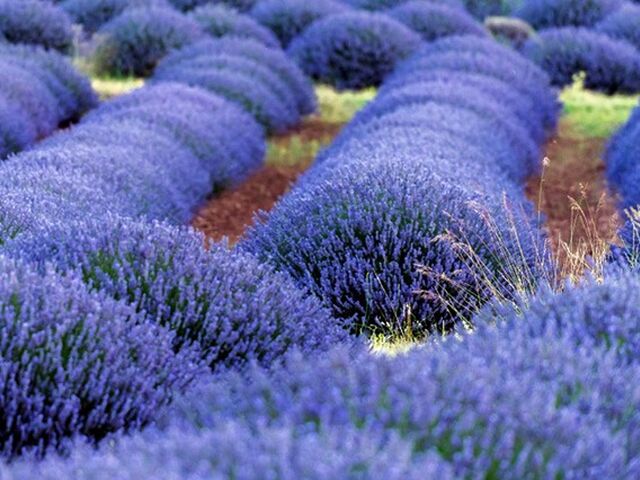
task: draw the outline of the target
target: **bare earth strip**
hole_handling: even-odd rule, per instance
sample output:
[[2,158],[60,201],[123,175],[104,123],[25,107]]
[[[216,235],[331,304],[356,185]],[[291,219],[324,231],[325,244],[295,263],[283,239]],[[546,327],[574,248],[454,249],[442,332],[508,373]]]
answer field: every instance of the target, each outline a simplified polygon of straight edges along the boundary
[[546,146],[546,165],[541,176],[530,179],[527,186],[527,194],[546,218],[546,226],[555,252],[562,266],[572,270],[565,263],[575,261],[583,261],[588,257],[600,258],[609,243],[615,241],[620,219],[616,207],[616,200],[607,190],[604,171],[603,153],[607,140],[599,137],[593,138],[575,133],[566,118],[560,122],[557,134]]

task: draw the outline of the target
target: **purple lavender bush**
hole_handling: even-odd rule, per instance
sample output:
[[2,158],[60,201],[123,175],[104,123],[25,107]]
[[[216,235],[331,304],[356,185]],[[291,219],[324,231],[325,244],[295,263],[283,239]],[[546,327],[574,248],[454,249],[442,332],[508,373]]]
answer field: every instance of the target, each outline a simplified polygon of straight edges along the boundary
[[269,48],[259,42],[234,38],[224,38],[214,40],[204,40],[174,53],[166,57],[158,67],[164,69],[178,69],[184,63],[198,62],[197,58],[204,57],[214,54],[222,54],[241,57],[259,63],[270,70],[286,84],[291,94],[295,97],[300,115],[314,113],[317,107],[315,93],[311,82],[296,65],[281,49]]
[[101,295],[89,293],[79,279],[73,276],[59,276],[46,267],[41,274],[19,262],[0,257],[0,292],[2,306],[0,317],[3,333],[0,349],[0,369],[2,377],[0,428],[1,433],[0,451],[3,456],[10,457],[23,453],[41,455],[50,449],[64,449],[69,440],[78,434],[96,442],[112,432],[141,427],[152,419],[160,408],[171,399],[176,389],[184,388],[200,370],[191,353],[174,354],[171,348],[171,336],[165,331],[146,322],[129,307]]
[[10,43],[38,45],[48,49],[53,49],[69,54],[72,47],[73,35],[71,21],[64,11],[56,5],[50,2],[38,0],[0,0],[0,37]]
[[25,148],[35,142],[37,134],[34,126],[28,114],[15,103],[0,93],[0,158],[4,158]]
[[569,26],[592,26],[619,8],[622,4],[622,0],[525,0],[515,12],[515,16],[522,18],[536,29]]
[[317,81],[329,84],[339,89],[356,89],[379,86],[388,74],[392,72],[397,63],[412,53],[420,44],[420,36],[399,22],[381,14],[358,12],[349,12],[330,16],[315,22],[290,44],[287,51],[305,73]]
[[[344,131],[344,135],[348,137],[357,130],[356,136],[368,129],[369,124],[385,125],[402,123],[410,124],[413,110],[429,105],[435,107],[433,117],[431,113],[426,114],[421,126],[446,131],[455,131],[461,140],[466,139],[481,146],[486,151],[496,151],[495,161],[518,182],[524,182],[530,176],[539,171],[541,154],[539,148],[533,140],[525,124],[507,109],[497,105],[493,98],[484,94],[482,90],[458,83],[448,81],[443,83],[434,82],[413,83],[405,88],[399,88],[379,97],[359,112]],[[500,155],[494,147],[510,145],[510,149],[503,149],[504,154]],[[453,107],[448,114],[438,109],[438,105]]]
[[607,94],[622,93],[634,93],[640,91],[640,51],[624,40],[618,40],[586,28],[565,27],[557,29],[547,29],[523,46],[523,53],[547,72],[551,78],[554,85],[561,87],[571,84],[575,75],[584,72],[585,76],[584,84],[586,88],[603,92]]
[[622,208],[636,208],[640,203],[640,170],[637,165],[640,158],[640,107],[636,107],[627,122],[614,134],[607,147],[605,155],[606,176],[610,187],[619,194]]
[[119,15],[127,8],[159,6],[170,7],[168,0],[62,0],[59,5],[69,16],[76,23],[82,25],[85,32],[92,34],[96,32],[100,27]]
[[604,19],[595,25],[594,29],[599,32],[620,40],[624,40],[632,44],[638,49],[640,49],[640,5],[629,3],[624,3],[620,8],[604,18]]
[[510,84],[513,89],[529,97],[537,107],[543,117],[545,127],[550,131],[554,130],[560,110],[556,92],[551,88],[549,76],[536,64],[514,51],[492,40],[469,36],[447,37],[425,45],[407,60],[401,63],[385,83],[384,88],[400,86],[420,75],[431,75],[431,72],[439,70],[449,72],[477,74],[497,79]]
[[57,226],[18,239],[5,247],[8,254],[23,258],[44,268],[50,263],[60,272],[78,270],[90,290],[101,291],[118,300],[123,300],[152,321],[174,332],[173,346],[176,351],[195,347],[204,361],[214,369],[237,367],[255,361],[268,366],[293,347],[305,350],[324,349],[345,337],[338,325],[314,298],[297,289],[288,278],[259,263],[246,254],[231,252],[222,246],[212,244],[205,248],[205,238],[190,230],[165,224],[106,217],[96,221]]
[[[495,191],[516,190],[490,165],[468,161],[464,168],[452,169],[460,155],[430,147],[427,139],[424,144],[404,146],[390,138],[389,147],[377,155],[376,148],[364,148],[326,159],[310,172],[297,189],[282,199],[275,209],[250,231],[241,248],[287,272],[301,285],[316,294],[351,331],[388,335],[410,334],[417,337],[454,328],[458,320],[481,304],[494,292],[501,291],[507,296],[514,285],[500,284],[508,275],[504,268],[530,273],[534,279],[541,275],[542,239],[516,196],[511,213],[517,218],[511,222],[500,194],[489,196],[472,183],[474,177],[490,178],[480,172],[484,167],[491,172]],[[470,188],[465,190],[465,180],[444,175],[448,172],[467,172]],[[514,227],[518,238],[496,238],[495,231],[509,231]]]
[[291,480],[299,479],[320,480],[331,478],[384,478],[390,480],[418,480],[426,478],[453,480],[451,468],[435,454],[421,455],[416,459],[411,451],[411,445],[395,435],[345,426],[324,432],[297,432],[294,427],[265,427],[254,431],[241,421],[227,420],[215,429],[200,429],[183,425],[165,430],[153,429],[132,437],[123,437],[113,446],[105,445],[97,452],[89,446],[80,446],[74,450],[70,458],[52,457],[41,463],[17,462],[10,466],[0,465],[0,476],[7,480],[16,480],[36,477],[43,480],[70,478],[81,480],[105,480],[114,478],[129,480],[154,477],[160,471],[167,477],[194,480],[237,477],[246,480],[263,480],[265,476]]
[[206,33],[215,38],[220,37],[227,36],[243,38],[249,38],[260,42],[269,47],[275,47],[280,46],[280,42],[271,31],[258,23],[250,17],[239,13],[231,8],[220,5],[206,4],[190,12],[189,16],[195,20],[202,28]]
[[205,35],[198,23],[184,15],[171,9],[153,6],[149,8],[136,8],[127,10],[104,25],[97,31],[100,41],[91,59],[95,72],[100,74],[149,76],[157,63],[170,52],[202,39]]
[[319,0],[312,2],[301,0],[263,0],[256,3],[249,13],[255,19],[261,24],[268,28],[275,34],[283,48],[288,47],[292,40],[300,34],[314,22],[329,15],[343,13],[349,10],[348,6],[336,0]]
[[487,30],[463,8],[459,8],[439,3],[433,3],[423,0],[411,0],[389,10],[388,15],[420,34],[425,41],[433,41],[439,38],[454,35],[473,35],[481,37],[489,36]]

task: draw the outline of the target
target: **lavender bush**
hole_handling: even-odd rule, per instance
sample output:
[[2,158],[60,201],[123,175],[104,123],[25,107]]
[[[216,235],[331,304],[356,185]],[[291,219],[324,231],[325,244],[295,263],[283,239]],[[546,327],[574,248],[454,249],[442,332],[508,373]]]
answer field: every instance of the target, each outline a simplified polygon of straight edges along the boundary
[[196,58],[213,54],[222,54],[243,57],[263,65],[279,77],[287,86],[291,94],[295,96],[300,115],[312,114],[316,109],[316,99],[312,84],[290,58],[286,56],[282,50],[268,47],[252,40],[243,40],[235,38],[228,39],[204,40],[167,56],[160,65],[164,69],[178,69],[183,62],[197,62]]
[[609,94],[620,93],[632,93],[640,91],[640,51],[626,41],[613,39],[608,36],[585,28],[566,27],[557,29],[549,29],[540,33],[538,37],[529,41],[523,48],[524,54],[541,66],[551,77],[553,84],[561,87],[571,84],[575,75],[581,72],[585,73],[584,86],[588,88]]
[[24,44],[39,45],[48,49],[58,50],[64,53],[69,53],[72,46],[73,35],[70,19],[62,9],[50,2],[38,0],[0,0],[0,38],[4,38],[7,42]]
[[388,11],[388,15],[404,24],[421,35],[425,41],[432,41],[442,37],[453,35],[473,35],[482,37],[488,35],[486,29],[471,16],[465,9],[453,7],[445,4],[433,3],[423,0],[411,0]]
[[174,355],[170,347],[171,338],[168,333],[145,322],[128,307],[87,291],[80,280],[73,276],[61,277],[46,268],[42,275],[21,263],[0,257],[2,307],[0,311],[0,321],[4,333],[0,348],[0,370],[2,374],[0,429],[2,433],[0,452],[7,457],[26,452],[42,455],[47,449],[62,448],[71,437],[80,434],[94,441],[118,430],[141,427],[155,416],[158,408],[167,403],[176,388],[183,388],[199,370],[191,354]]
[[279,41],[272,32],[258,23],[247,15],[241,14],[230,8],[219,5],[207,4],[193,10],[189,16],[198,22],[204,31],[213,37],[219,37],[228,36],[244,38],[249,38],[260,42],[270,47],[275,47],[280,45]]
[[200,40],[205,36],[197,22],[171,9],[153,6],[149,8],[138,8],[127,10],[104,25],[98,30],[97,34],[101,40],[92,57],[93,67],[98,74],[130,75],[145,76],[150,75],[157,63],[170,52]]
[[106,218],[99,221],[58,227],[20,238],[7,246],[6,252],[46,268],[49,261],[60,272],[79,270],[85,283],[93,290],[104,292],[118,300],[124,300],[146,315],[150,321],[166,327],[174,333],[173,346],[178,351],[195,345],[204,361],[214,369],[240,366],[252,360],[268,366],[292,347],[306,350],[326,348],[344,337],[338,325],[315,300],[297,289],[285,276],[276,274],[247,255],[231,252],[218,245],[211,245],[206,249],[203,237],[185,228],[172,227],[168,224],[140,222],[117,218]]
[[304,0],[264,0],[256,3],[249,13],[254,18],[260,23],[271,30],[279,40],[283,48],[288,47],[292,40],[300,34],[315,21],[330,15],[341,13],[348,11],[349,7],[341,2],[333,0],[318,0],[310,3]]
[[381,14],[358,12],[350,12],[329,16],[315,22],[289,45],[288,52],[300,66],[304,72],[315,80],[329,84],[339,89],[356,89],[380,85],[386,76],[392,71],[397,63],[409,55],[420,44],[420,37],[401,23]]

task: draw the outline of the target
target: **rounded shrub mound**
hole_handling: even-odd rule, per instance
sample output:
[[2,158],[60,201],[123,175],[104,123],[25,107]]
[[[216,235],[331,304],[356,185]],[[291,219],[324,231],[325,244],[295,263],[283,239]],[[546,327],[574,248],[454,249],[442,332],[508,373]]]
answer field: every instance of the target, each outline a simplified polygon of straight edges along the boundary
[[382,14],[359,12],[349,13],[328,16],[315,22],[290,44],[288,52],[306,73],[314,79],[334,86],[339,89],[356,89],[380,85],[384,79],[394,68],[397,63],[417,48],[420,42],[420,36],[400,23]]
[[90,175],[60,168],[56,166],[35,168],[31,166],[25,167],[20,166],[20,157],[3,164],[0,188],[0,245],[43,225],[60,222],[62,224],[90,216],[100,218],[107,211],[119,212],[124,215],[137,216],[144,214],[143,208],[139,205],[133,205],[121,192],[117,195],[108,192],[114,185],[105,185],[100,179]]
[[58,101],[64,109],[63,116],[59,121],[77,120],[81,115],[97,106],[98,98],[88,78],[77,70],[67,58],[55,51],[47,50],[37,47],[18,45],[0,44],[0,57],[6,56],[18,64],[27,66],[36,66],[44,71],[46,75],[52,75],[58,86]]
[[640,180],[640,171],[638,167],[640,159],[640,108],[636,107],[627,123],[612,137],[605,154],[606,175],[609,185],[615,189],[620,194],[622,207],[634,207],[640,206],[640,190],[638,181]]
[[535,63],[494,40],[465,35],[446,37],[435,42],[426,44],[408,59],[400,64],[392,76],[385,82],[384,87],[402,85],[411,79],[439,70],[478,74],[495,78],[508,83],[517,91],[529,97],[540,111],[546,128],[551,132],[555,127],[560,110],[556,92],[551,86],[549,76]]
[[640,212],[635,208],[626,213],[626,219],[623,226],[618,232],[618,236],[620,240],[620,245],[611,245],[607,258],[608,264],[608,270],[612,270],[617,274],[619,269],[629,270],[637,274],[640,269]]
[[[204,90],[178,83],[162,82],[118,97],[87,116],[83,127],[70,134],[77,140],[80,134],[87,140],[91,140],[91,128],[86,127],[86,123],[101,123],[108,127],[109,122],[114,120],[118,123],[133,119],[140,121],[174,138],[181,144],[193,152],[201,161],[203,167],[209,174],[213,191],[238,181],[245,177],[248,173],[261,165],[265,154],[264,131],[250,115],[234,104]],[[97,134],[97,139],[105,137]]]
[[457,8],[422,0],[413,0],[402,4],[388,11],[388,15],[404,24],[421,35],[425,41],[432,41],[442,37],[453,35],[466,35],[487,36],[487,30],[462,8]]
[[33,44],[67,53],[71,50],[73,42],[72,24],[69,18],[62,9],[50,2],[38,0],[0,0],[0,37],[11,43]]
[[50,134],[58,125],[62,112],[56,99],[47,85],[32,72],[15,64],[10,58],[0,58],[0,85],[2,85],[2,95],[21,109],[27,114],[35,128],[37,136],[41,137]]
[[[296,428],[283,426],[260,428],[254,431],[240,419],[226,420],[214,428],[200,428],[180,423],[164,429],[150,429],[138,435],[119,438],[116,445],[112,447],[106,445],[97,451],[89,446],[81,445],[74,449],[70,458],[50,457],[39,463],[23,461],[0,466],[0,475],[9,480],[32,478],[47,480],[70,478],[77,480],[95,480],[117,476],[120,480],[136,480],[142,478],[153,478],[159,471],[169,478],[193,479],[238,477],[244,480],[263,480],[266,471],[278,478],[303,478],[307,480],[325,480],[329,478],[351,478],[356,471],[363,478],[383,478],[387,480],[418,480],[426,478],[453,480],[450,466],[434,454],[414,458],[410,444],[402,440],[398,434],[390,436],[384,432],[367,431],[364,436],[361,428],[346,426],[322,432],[312,431],[298,432]],[[321,464],[309,459],[322,458]]]
[[[69,227],[55,227],[45,235],[24,236],[7,247],[13,253],[40,265],[50,262],[60,271],[78,269],[90,289],[102,291],[119,300],[124,300],[150,319],[174,332],[173,345],[177,352],[192,346],[198,349],[203,360],[214,369],[239,366],[252,360],[268,365],[292,347],[306,350],[324,348],[344,337],[336,323],[314,298],[297,289],[286,276],[275,273],[246,254],[230,252],[221,246],[211,244],[207,250],[203,237],[190,230],[159,223],[149,223],[117,218],[108,218]],[[44,236],[52,241],[43,241]]]
[[589,280],[574,286],[568,286],[560,293],[547,288],[541,291],[528,301],[522,313],[518,312],[511,306],[484,310],[476,319],[477,324],[488,322],[502,322],[511,327],[518,324],[532,336],[539,336],[550,330],[561,336],[567,336],[581,348],[595,349],[600,348],[611,350],[625,364],[633,363],[637,365],[640,352],[640,328],[634,319],[638,317],[640,310],[640,280],[636,273],[622,270],[612,270],[606,277],[604,282]]
[[166,76],[170,79],[177,74],[179,78],[186,72],[219,72],[245,76],[254,79],[256,83],[272,94],[278,102],[280,108],[286,110],[292,121],[297,123],[300,116],[296,97],[283,79],[260,61],[241,55],[236,55],[220,52],[213,52],[208,55],[198,56],[191,61],[187,60],[181,63],[179,68],[172,68],[164,69],[161,65],[154,74],[154,80],[163,80]]
[[640,50],[640,5],[625,3],[622,7],[609,15],[596,25],[594,30],[620,40],[625,40],[633,45]]
[[202,28],[205,32],[213,37],[219,37],[228,36],[253,39],[262,43],[270,47],[275,47],[280,45],[279,41],[271,31],[259,24],[249,16],[238,13],[234,10],[224,6],[218,5],[208,4],[197,8],[190,13],[190,17],[194,19]]
[[297,123],[299,118],[296,112],[287,106],[271,88],[257,82],[253,75],[249,73],[233,71],[232,69],[206,68],[186,68],[182,66],[164,70],[154,77],[154,81],[167,81],[184,83],[188,85],[202,88],[208,91],[221,96],[245,109],[250,114],[269,132],[283,132]]
[[144,7],[159,6],[170,7],[170,4],[165,0],[63,0],[60,5],[75,23],[81,24],[86,32],[91,34],[97,31],[100,27],[120,14],[126,9],[132,7]]
[[0,159],[7,157],[10,153],[15,153],[25,148],[35,142],[36,138],[36,131],[28,115],[13,102],[6,99],[0,92]]
[[[394,87],[380,89],[377,103],[381,104],[380,107],[373,103],[362,110],[358,117],[369,116],[368,111],[382,108],[382,104],[390,105],[394,103],[390,98],[402,97],[406,96],[403,92],[416,89],[419,85],[432,84],[442,87],[449,85],[453,88],[470,88],[480,92],[484,96],[488,96],[495,104],[495,108],[506,110],[508,117],[515,116],[514,125],[521,125],[526,129],[533,140],[539,144],[545,140],[546,134],[541,115],[536,109],[533,101],[511,87],[508,83],[492,77],[467,73],[455,73],[437,70],[430,72],[421,72],[414,81],[407,76],[407,81],[404,86],[399,84]],[[416,91],[416,101],[422,96],[422,92]],[[407,96],[409,103],[413,102],[414,94]],[[426,91],[424,95],[430,95]]]
[[112,74],[146,76],[150,74],[158,62],[171,51],[179,49],[200,39],[205,35],[198,24],[193,20],[171,9],[157,7],[129,9],[100,28],[97,33],[101,38],[92,57],[92,63],[97,73],[102,74]]
[[574,26],[592,26],[620,7],[623,2],[619,0],[524,0],[523,4],[514,11],[515,15],[525,20],[536,29],[541,29],[553,27]]
[[[143,215],[150,218],[168,219],[180,223],[188,221],[193,214],[194,208],[206,199],[211,189],[211,181],[198,159],[187,149],[170,137],[165,130],[155,129],[149,123],[128,120],[113,124],[79,130],[79,134],[65,135],[52,144],[22,154],[18,160],[27,167],[51,167],[84,174],[96,181],[96,189],[103,198],[99,200],[109,206],[107,199],[119,197],[127,210],[117,210],[117,203],[103,210],[101,216],[108,212]],[[102,139],[95,139],[90,135],[103,135]],[[75,201],[72,197],[66,201],[73,205]],[[151,146],[144,142],[154,142]]]
[[584,72],[585,76],[584,84],[586,88],[610,94],[619,93],[634,93],[640,91],[640,51],[627,42],[611,38],[606,35],[585,28],[566,27],[557,29],[549,29],[540,33],[536,38],[526,43],[523,50],[524,54],[543,68],[550,76],[554,85],[563,86],[571,84],[575,75]]
[[226,419],[240,419],[255,432],[267,427],[284,427],[299,432],[336,432],[345,427],[361,429],[360,437],[364,438],[384,432],[391,438],[399,434],[411,447],[416,460],[433,453],[451,467],[453,478],[548,478],[633,477],[636,466],[634,460],[638,446],[636,410],[639,404],[636,392],[640,371],[637,365],[622,365],[614,355],[603,348],[577,345],[571,336],[550,328],[540,333],[519,327],[516,321],[511,328],[484,328],[478,334],[398,355],[375,355],[342,347],[314,357],[290,356],[283,367],[271,371],[256,368],[243,375],[237,375],[203,385],[169,411],[166,422],[171,423],[182,417],[200,428],[217,428]]
[[336,0],[319,0],[312,2],[301,0],[264,0],[257,3],[253,9],[249,12],[251,16],[274,33],[279,40],[281,45],[285,48],[290,44],[292,40],[314,22],[329,15],[343,13],[349,10],[348,6]]
[[[486,142],[480,133],[472,133],[471,129],[463,130],[462,125],[477,127],[478,117],[445,105],[426,104],[416,108],[408,108],[357,128],[347,130],[328,148],[318,157],[310,175],[303,177],[305,182],[317,182],[323,178],[331,178],[333,168],[349,162],[351,158],[363,158],[363,152],[368,152],[366,158],[372,162],[384,161],[384,157],[397,158],[399,150],[403,157],[414,158],[417,165],[440,177],[442,181],[451,180],[462,189],[489,194],[493,202],[497,196],[491,194],[506,195],[510,198],[521,198],[521,186],[508,176],[508,171],[496,161],[496,157],[504,156],[514,153],[507,145],[484,149]],[[435,122],[442,122],[443,118],[451,119],[450,127],[444,128]],[[451,174],[452,167],[458,172],[455,178]],[[493,185],[493,190],[488,189],[488,185]],[[497,143],[505,139],[497,138]],[[490,200],[484,199],[485,204]]]
[[344,138],[358,137],[395,126],[413,126],[453,133],[461,139],[492,155],[494,164],[513,181],[522,186],[531,175],[539,172],[541,161],[540,150],[523,127],[518,125],[514,116],[510,119],[516,123],[509,123],[509,113],[498,107],[490,100],[469,87],[463,87],[455,93],[447,86],[415,84],[405,89],[398,89],[395,95],[388,95],[365,109],[344,131]]
[[185,386],[199,370],[190,352],[176,356],[171,349],[171,336],[165,331],[146,322],[129,307],[98,294],[91,294],[76,276],[59,276],[46,267],[42,274],[18,262],[0,256],[0,295],[1,299],[0,320],[4,334],[0,346],[0,362],[3,388],[0,403],[3,412],[0,418],[0,452],[7,457],[26,452],[41,454],[51,448],[64,448],[67,440],[79,434],[96,441],[115,431],[140,427],[156,416],[158,408],[167,403],[175,392]]
[[406,75],[406,82],[399,82],[394,86],[389,83],[384,85],[379,91],[380,100],[388,94],[392,95],[396,89],[405,89],[415,84],[436,82],[443,83],[450,82],[457,85],[462,85],[480,89],[483,93],[491,96],[497,104],[512,111],[518,118],[521,123],[527,126],[533,139],[540,144],[546,137],[545,127],[541,113],[533,101],[521,92],[515,89],[508,83],[497,78],[480,74],[461,72],[453,72],[445,70],[421,70],[413,76]]
[[289,57],[281,49],[269,48],[262,44],[253,40],[232,38],[222,38],[214,40],[205,40],[173,53],[165,58],[159,66],[157,70],[179,70],[182,64],[191,63],[198,63],[197,57],[206,57],[216,54],[222,54],[243,57],[258,63],[270,70],[286,84],[291,95],[295,97],[300,116],[312,113],[316,110],[317,106],[315,94],[312,83]]
[[[282,199],[273,212],[249,232],[241,248],[287,272],[301,285],[315,293],[351,331],[393,335],[409,333],[418,337],[431,332],[451,329],[463,313],[486,301],[490,290],[508,292],[511,286],[499,284],[507,275],[502,269],[517,264],[524,270],[536,268],[536,253],[541,251],[537,234],[515,204],[512,212],[519,218],[514,227],[519,231],[519,248],[510,237],[495,243],[492,232],[494,225],[500,231],[511,231],[501,196],[490,196],[463,189],[465,183],[432,173],[480,168],[471,162],[463,168],[456,166],[459,156],[442,154],[428,143],[407,148],[389,138],[388,148],[379,154],[369,146],[335,159],[329,157],[312,170],[297,189]],[[494,190],[502,190],[502,182],[494,180]]]

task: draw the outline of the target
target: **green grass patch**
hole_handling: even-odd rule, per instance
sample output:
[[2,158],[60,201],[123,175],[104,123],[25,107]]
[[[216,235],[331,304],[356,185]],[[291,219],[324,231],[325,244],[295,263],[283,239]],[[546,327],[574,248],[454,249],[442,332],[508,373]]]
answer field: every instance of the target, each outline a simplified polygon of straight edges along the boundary
[[587,138],[608,138],[627,120],[633,108],[638,105],[640,96],[620,95],[608,96],[600,93],[584,90],[581,80],[577,80],[571,87],[565,89],[560,97],[564,105],[565,121],[570,125],[571,133],[577,136]]
[[340,92],[328,86],[320,85],[315,88],[318,99],[318,113],[305,119],[299,127],[285,134],[269,138],[266,165],[283,166],[304,166],[310,164],[321,149],[330,144],[343,126],[351,120],[356,113],[375,97],[376,89],[369,89],[361,91],[348,91]]
[[320,117],[325,123],[340,124],[344,124],[350,121],[356,113],[370,101],[374,98],[377,92],[374,88],[358,91],[344,91],[340,92],[328,86],[322,85],[316,86],[316,92],[318,99]]
[[91,79],[92,86],[99,96],[101,100],[105,100],[124,94],[141,87],[144,83],[144,79],[129,77],[120,78],[100,77],[95,77]]

